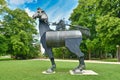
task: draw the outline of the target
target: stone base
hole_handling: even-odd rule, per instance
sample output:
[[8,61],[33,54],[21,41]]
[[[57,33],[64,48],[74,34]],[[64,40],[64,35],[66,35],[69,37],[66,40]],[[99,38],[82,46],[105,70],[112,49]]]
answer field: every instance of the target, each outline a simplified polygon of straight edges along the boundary
[[55,72],[55,71],[51,73],[49,73],[45,71],[41,72],[44,74],[54,74]]
[[70,74],[73,75],[97,75],[99,74],[91,70],[86,70],[74,72],[75,71],[70,70]]

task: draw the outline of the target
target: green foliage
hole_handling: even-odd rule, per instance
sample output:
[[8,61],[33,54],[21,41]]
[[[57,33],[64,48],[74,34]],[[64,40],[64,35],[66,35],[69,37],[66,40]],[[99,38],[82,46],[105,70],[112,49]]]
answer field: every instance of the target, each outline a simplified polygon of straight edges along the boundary
[[98,24],[96,29],[98,33],[98,37],[99,36],[102,41],[103,39],[102,44],[104,47],[105,45],[105,50],[109,51],[110,50],[115,50],[116,49],[116,45],[119,44],[120,44],[120,38],[117,36],[120,36],[119,32],[120,34],[120,19],[116,17],[112,17],[112,16],[107,15],[102,17],[101,16],[98,20],[97,18],[97,22]]
[[4,18],[2,22],[1,23],[3,26],[3,33],[4,35],[8,40],[9,41],[8,46],[9,47],[7,52],[14,56],[15,56],[16,59],[24,59],[36,57],[39,53],[38,50],[39,50],[37,46],[33,46],[33,36],[31,35],[36,34],[37,34],[37,31],[34,26],[35,26],[35,21],[30,17],[29,17],[27,13],[23,10],[18,9],[12,10],[7,9],[6,12],[7,10],[7,15],[4,15]]
[[70,52],[67,48],[63,47],[59,48],[54,48],[53,51],[55,58],[62,58],[62,59],[66,58],[70,59],[71,58],[76,58],[76,55]]
[[1,33],[0,35],[0,55],[5,54],[6,54],[7,48],[8,50],[7,40]]
[[0,0],[0,14],[3,12],[6,6],[6,4],[5,0]]
[[91,50],[93,50],[95,46],[94,42],[89,39],[87,39],[85,45],[86,43],[87,48]]
[[[72,22],[72,24],[74,24],[88,27],[89,29],[90,27],[91,35],[91,36],[89,44],[88,45],[88,40],[84,40],[84,44],[88,47],[86,48],[91,51],[91,53],[95,53],[93,52],[100,53],[106,53],[111,52],[115,54],[116,49],[116,45],[119,45],[120,44],[120,40],[118,36],[119,36],[120,30],[120,1],[118,0],[79,0],[79,3],[77,7],[76,7],[71,15],[70,19]],[[89,46],[93,46],[92,45],[95,47],[92,49]],[[92,44],[96,44],[97,45],[94,45]],[[87,48],[89,47],[89,49]]]
[[6,1],[2,0],[0,1],[0,5],[4,5],[6,3],[4,2]]

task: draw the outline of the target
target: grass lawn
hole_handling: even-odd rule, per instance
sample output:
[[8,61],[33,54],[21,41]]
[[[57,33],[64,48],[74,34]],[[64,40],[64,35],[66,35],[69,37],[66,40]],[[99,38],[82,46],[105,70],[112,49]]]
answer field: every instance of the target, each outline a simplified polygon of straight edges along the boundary
[[73,69],[78,63],[76,62],[56,62],[57,66],[56,72],[55,74],[45,75],[47,74],[42,74],[42,71],[46,70],[50,65],[50,62],[48,61],[32,60],[10,60],[8,61],[0,61],[0,80],[120,80],[120,65],[116,64],[106,64],[90,63],[86,63],[86,66],[88,70],[92,70],[98,73],[100,75],[95,76],[91,75],[92,76],[74,75],[74,76],[69,74],[69,70]]
[[95,60],[108,62],[118,62],[118,59],[117,58],[113,58],[101,59],[100,59],[95,58],[91,60]]

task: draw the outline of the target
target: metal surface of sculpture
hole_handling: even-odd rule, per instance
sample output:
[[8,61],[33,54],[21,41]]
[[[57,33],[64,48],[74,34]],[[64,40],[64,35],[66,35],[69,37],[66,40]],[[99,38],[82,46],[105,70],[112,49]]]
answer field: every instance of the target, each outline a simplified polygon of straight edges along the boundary
[[57,23],[56,22],[51,25],[55,25],[56,27],[56,29],[57,31],[66,30],[65,26],[66,27],[65,21],[62,19]]
[[[79,65],[74,69],[72,70],[74,71],[78,70],[82,71],[85,67],[84,59],[84,55],[79,48],[80,44],[82,40],[82,33],[78,30],[61,31],[52,31],[49,27],[48,18],[46,14],[42,9],[38,8],[36,13],[33,16],[34,19],[39,18],[39,29],[41,38],[41,42],[45,51],[48,55],[52,65],[52,67],[45,71],[48,73],[54,73],[56,66],[54,59],[54,56],[52,52],[52,48],[57,47],[66,46],[67,48],[68,49],[73,53],[77,55],[79,61]],[[59,27],[56,29],[60,29],[60,24]],[[64,24],[63,21],[62,23]]]

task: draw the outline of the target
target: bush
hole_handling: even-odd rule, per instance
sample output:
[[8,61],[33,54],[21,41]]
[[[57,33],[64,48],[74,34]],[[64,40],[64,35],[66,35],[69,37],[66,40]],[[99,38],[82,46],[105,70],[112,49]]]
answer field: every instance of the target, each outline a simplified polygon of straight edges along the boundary
[[40,46],[38,45],[35,46],[31,46],[30,49],[30,51],[26,53],[22,53],[22,51],[19,53],[14,54],[13,53],[12,58],[19,59],[28,59],[37,58],[39,56],[40,52],[39,48],[40,50]]
[[77,56],[69,51],[67,48],[63,47],[59,48],[54,48],[53,51],[55,58],[63,58],[61,59],[67,58],[65,59],[77,58]]

